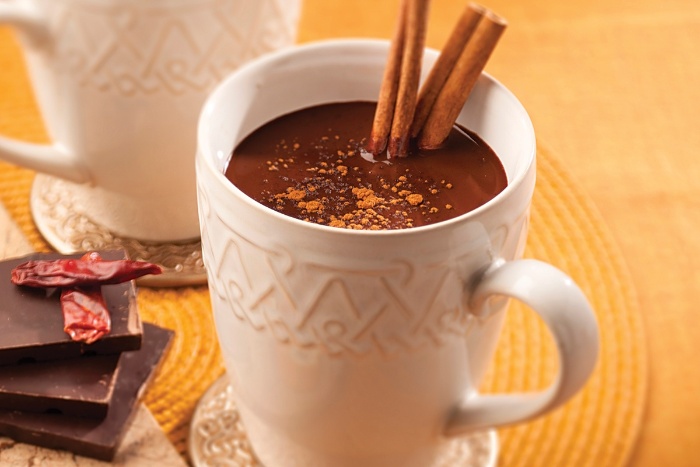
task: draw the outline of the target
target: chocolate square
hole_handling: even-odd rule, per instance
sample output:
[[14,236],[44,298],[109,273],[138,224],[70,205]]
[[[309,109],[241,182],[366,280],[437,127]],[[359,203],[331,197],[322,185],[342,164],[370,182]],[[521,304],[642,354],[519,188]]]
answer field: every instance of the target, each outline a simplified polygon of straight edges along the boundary
[[172,331],[150,324],[145,324],[143,347],[137,351],[124,352],[121,357],[117,379],[112,397],[106,417],[102,420],[53,414],[44,414],[5,410],[0,410],[0,434],[14,439],[18,441],[55,449],[64,449],[79,455],[91,457],[107,461],[112,460],[125,433],[126,429],[136,412],[139,400],[149,381],[154,375],[173,337]]
[[0,366],[0,409],[5,409],[44,413],[51,413],[94,418],[105,418],[119,369],[120,354],[108,355],[87,356],[55,361]]
[[[0,262],[0,350],[0,365],[78,357],[84,354],[113,354],[129,350],[136,350],[141,346],[142,326],[137,310],[135,288],[133,281],[115,285],[106,285],[102,287],[102,292],[111,317],[111,331],[96,342],[89,344],[73,341],[64,331],[63,315],[61,310],[59,289],[42,289],[16,285],[11,282],[11,272],[14,267],[29,260],[44,259],[78,258],[83,255],[34,254],[23,257],[11,259]],[[99,251],[103,258],[108,260],[127,259],[125,251]]]

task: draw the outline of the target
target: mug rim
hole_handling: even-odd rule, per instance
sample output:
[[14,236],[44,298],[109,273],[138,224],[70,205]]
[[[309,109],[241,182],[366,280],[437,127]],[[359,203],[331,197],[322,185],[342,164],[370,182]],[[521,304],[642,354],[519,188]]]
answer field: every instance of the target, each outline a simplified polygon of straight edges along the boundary
[[[456,224],[463,223],[494,209],[508,199],[526,180],[536,161],[536,139],[532,122],[526,109],[513,92],[487,72],[482,72],[479,81],[484,80],[497,87],[522,113],[525,118],[527,133],[531,135],[531,145],[527,149],[528,159],[523,169],[517,173],[513,180],[508,180],[507,186],[493,198],[480,206],[454,218],[430,224],[402,229],[366,230],[345,229],[306,221],[278,212],[256,201],[242,191],[225,177],[224,173],[218,170],[213,163],[213,155],[208,151],[211,132],[208,128],[211,115],[221,96],[239,74],[249,72],[257,68],[265,68],[279,61],[289,60],[298,54],[312,53],[317,50],[330,49],[339,49],[347,47],[368,47],[388,50],[390,40],[361,38],[319,40],[290,46],[263,55],[244,64],[223,79],[208,96],[202,109],[198,121],[196,158],[201,159],[206,170],[210,171],[218,183],[232,196],[236,197],[253,209],[296,227],[341,235],[387,236],[420,234],[450,228]],[[426,47],[423,54],[438,56],[439,50]]]

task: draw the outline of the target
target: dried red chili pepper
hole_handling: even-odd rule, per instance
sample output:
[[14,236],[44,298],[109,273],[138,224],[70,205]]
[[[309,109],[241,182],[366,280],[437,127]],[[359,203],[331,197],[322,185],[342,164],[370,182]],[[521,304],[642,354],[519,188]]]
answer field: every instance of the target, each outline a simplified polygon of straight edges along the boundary
[[35,287],[64,287],[104,285],[121,283],[150,274],[156,275],[162,273],[162,269],[156,264],[141,261],[123,260],[103,261],[97,252],[85,254],[81,259],[34,260],[23,263],[13,269],[11,279],[14,284]]
[[109,332],[111,328],[111,321],[108,310],[99,286],[87,288],[72,288],[62,290],[60,300],[64,321],[64,331],[75,341],[80,341],[90,344],[96,341]]
[[80,341],[91,344],[109,332],[111,328],[111,320],[101,290],[101,285],[122,283],[149,274],[162,274],[160,266],[148,262],[125,260],[104,261],[97,252],[89,252],[79,259],[41,260],[28,261],[14,268],[11,275],[12,282],[18,285],[47,288],[62,287],[60,301],[64,319],[64,331],[75,341]]

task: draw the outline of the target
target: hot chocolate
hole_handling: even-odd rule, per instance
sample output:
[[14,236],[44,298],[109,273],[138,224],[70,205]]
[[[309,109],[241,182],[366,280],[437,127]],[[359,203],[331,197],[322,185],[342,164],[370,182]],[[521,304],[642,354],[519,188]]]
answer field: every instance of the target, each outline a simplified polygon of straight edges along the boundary
[[246,194],[267,207],[302,220],[342,228],[370,230],[397,229],[421,226],[451,219],[481,206],[502,191],[508,182],[501,162],[488,145],[475,134],[463,128],[455,127],[442,148],[427,151],[415,150],[407,157],[388,160],[383,155],[375,160],[362,149],[370,132],[376,104],[369,102],[346,102],[314,106],[282,116],[264,125],[243,140],[234,150],[226,174],[227,178]]

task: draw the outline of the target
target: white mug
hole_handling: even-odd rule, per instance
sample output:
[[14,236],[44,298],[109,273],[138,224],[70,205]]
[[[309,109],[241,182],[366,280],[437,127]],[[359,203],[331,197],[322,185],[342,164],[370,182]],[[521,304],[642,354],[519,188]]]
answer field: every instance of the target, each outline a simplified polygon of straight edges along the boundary
[[167,241],[191,239],[199,235],[193,162],[196,146],[197,119],[206,96],[223,77],[241,64],[266,52],[291,44],[295,38],[301,0],[16,0],[0,3],[0,23],[12,25],[18,30],[36,98],[51,141],[51,145],[34,145],[0,136],[0,159],[74,182],[70,187],[87,217],[117,234],[142,240]]
[[[226,179],[223,173],[234,146],[252,131],[277,116],[320,103],[377,99],[388,47],[383,41],[346,40],[310,44],[275,53],[249,63],[223,81],[206,101],[198,126],[197,180],[202,242],[217,332],[238,408],[256,454],[266,467],[289,466],[429,466],[450,438],[474,430],[521,422],[543,414],[563,404],[583,386],[595,366],[599,343],[597,321],[583,293],[566,274],[541,261],[521,259],[528,225],[529,208],[535,184],[535,134],[525,109],[503,85],[483,74],[457,120],[486,140],[503,162],[510,184],[490,202],[455,219],[418,228],[388,231],[354,231],[313,224],[285,216],[250,199]],[[528,304],[548,325],[557,346],[561,369],[549,388],[536,394],[481,395],[476,391],[495,350],[509,296]],[[424,71],[434,62],[437,52],[426,51]]]

